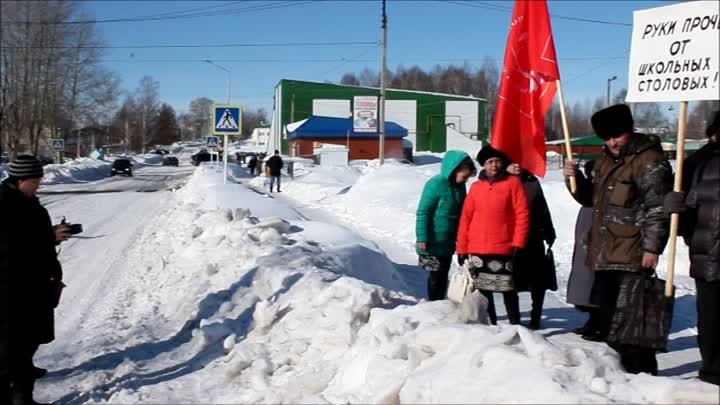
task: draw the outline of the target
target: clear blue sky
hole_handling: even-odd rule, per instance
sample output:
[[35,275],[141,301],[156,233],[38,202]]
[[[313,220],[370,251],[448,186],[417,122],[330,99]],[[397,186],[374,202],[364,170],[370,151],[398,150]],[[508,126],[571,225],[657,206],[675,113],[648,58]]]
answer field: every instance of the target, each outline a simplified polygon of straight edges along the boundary
[[[93,19],[104,19],[143,16],[194,9],[207,10],[213,16],[171,20],[97,24],[109,46],[161,45],[262,44],[273,43],[378,41],[380,34],[380,0],[370,1],[323,1],[280,8],[282,1],[92,1],[83,3]],[[250,59],[254,62],[217,62],[232,71],[232,101],[253,108],[263,107],[271,111],[273,88],[280,79],[287,78],[317,81],[337,81],[345,71],[359,72],[365,67],[379,68],[379,47],[371,45],[348,46],[217,48],[109,49],[104,56],[106,67],[121,73],[124,89],[133,90],[142,76],[150,75],[159,80],[162,100],[183,111],[194,97],[204,96],[217,100],[225,99],[225,73],[206,63],[196,61],[170,62],[166,60],[227,60]],[[493,1],[475,2],[476,8],[447,2],[388,0],[388,66],[392,69],[399,65],[429,68],[450,58],[460,65],[465,60],[472,64],[479,64],[484,56],[495,58],[501,68],[511,12],[491,9],[485,6],[512,8],[513,1]],[[591,23],[552,18],[553,31],[567,103],[605,95],[607,77],[617,75],[619,79],[612,84],[615,90],[626,86],[631,27]],[[632,11],[674,3],[666,1],[582,1],[548,0],[549,10],[553,15],[632,23]],[[274,5],[275,9],[224,15],[213,14],[225,10]]]

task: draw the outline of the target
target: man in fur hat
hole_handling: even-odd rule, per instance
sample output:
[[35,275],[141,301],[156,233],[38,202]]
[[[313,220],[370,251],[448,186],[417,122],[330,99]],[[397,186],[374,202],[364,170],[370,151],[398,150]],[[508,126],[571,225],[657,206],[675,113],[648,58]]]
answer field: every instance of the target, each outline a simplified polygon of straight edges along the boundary
[[[596,272],[592,295],[592,303],[599,306],[597,332],[583,338],[594,341],[605,341],[608,336],[616,308],[619,289],[624,277],[634,272],[653,271],[658,263],[658,257],[663,251],[669,235],[669,216],[663,211],[663,198],[672,188],[672,170],[665,157],[658,137],[633,132],[634,124],[631,112],[627,105],[619,104],[596,112],[591,119],[594,132],[605,141],[603,155],[597,159],[593,171],[592,181],[587,180],[579,170],[574,162],[567,162],[564,171],[565,177],[577,177],[577,190],[574,197],[585,206],[593,206],[592,224],[586,243],[588,267]],[[616,348],[627,371],[633,373],[645,372],[657,374],[657,363],[654,350],[620,345]]]

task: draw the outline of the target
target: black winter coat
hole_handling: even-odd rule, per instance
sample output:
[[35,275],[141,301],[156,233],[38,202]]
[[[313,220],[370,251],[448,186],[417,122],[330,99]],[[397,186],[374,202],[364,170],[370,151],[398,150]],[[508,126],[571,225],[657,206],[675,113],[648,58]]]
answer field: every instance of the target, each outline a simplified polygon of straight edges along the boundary
[[549,243],[555,240],[556,234],[549,209],[539,181],[534,175],[520,175],[526,192],[530,213],[530,223],[528,240],[525,248],[521,251],[516,263],[515,271],[515,280],[516,290],[525,291],[536,288],[547,289],[550,276],[545,269],[545,242]]
[[276,156],[274,155],[267,161],[266,166],[268,167],[271,176],[281,176],[281,170],[283,167],[283,161],[281,157],[280,156]]
[[720,281],[720,144],[712,142],[702,148],[687,159],[686,164],[686,170],[683,176],[683,189],[688,191],[686,202],[689,210],[681,216],[680,234],[685,237],[686,243],[688,243],[691,262],[690,275],[694,278],[707,281]]
[[6,364],[4,354],[23,343],[44,344],[54,340],[54,309],[57,305],[62,282],[62,270],[57,257],[54,231],[47,211],[36,197],[28,198],[6,181],[0,187],[0,296],[0,357],[0,361]]

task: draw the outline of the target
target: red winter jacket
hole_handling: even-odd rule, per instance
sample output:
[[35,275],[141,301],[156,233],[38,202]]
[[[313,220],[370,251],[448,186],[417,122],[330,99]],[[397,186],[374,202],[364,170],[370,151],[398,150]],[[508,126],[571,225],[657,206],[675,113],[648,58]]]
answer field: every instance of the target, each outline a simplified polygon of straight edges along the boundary
[[483,170],[478,181],[473,184],[465,200],[460,220],[456,249],[458,254],[499,255],[508,255],[512,254],[513,247],[524,248],[526,243],[529,231],[529,212],[526,194],[523,185],[517,176],[511,176],[504,172],[492,183],[488,180]]

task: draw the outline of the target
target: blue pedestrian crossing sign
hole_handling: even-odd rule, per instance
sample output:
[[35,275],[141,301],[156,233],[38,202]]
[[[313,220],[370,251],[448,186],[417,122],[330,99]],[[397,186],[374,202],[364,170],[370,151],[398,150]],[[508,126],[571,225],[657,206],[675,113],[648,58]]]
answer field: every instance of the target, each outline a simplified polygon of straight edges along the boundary
[[208,136],[206,140],[206,146],[209,148],[218,148],[219,144],[219,142],[218,137],[214,136]]
[[60,152],[64,150],[64,139],[51,139],[51,146],[54,151],[59,152]]
[[218,135],[241,135],[241,112],[242,110],[240,106],[226,105],[214,105],[213,108],[214,113],[213,114],[214,119],[213,134]]

